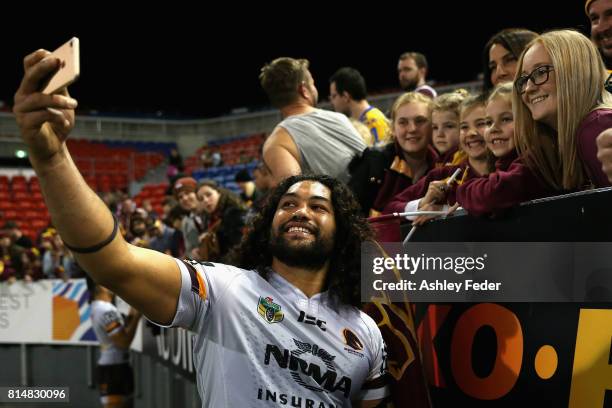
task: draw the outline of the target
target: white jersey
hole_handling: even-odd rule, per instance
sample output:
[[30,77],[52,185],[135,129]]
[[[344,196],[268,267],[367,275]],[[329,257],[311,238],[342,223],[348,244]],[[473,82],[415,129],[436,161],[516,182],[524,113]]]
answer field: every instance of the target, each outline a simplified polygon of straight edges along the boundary
[[91,316],[93,329],[100,343],[101,351],[100,357],[98,361],[98,365],[110,365],[126,363],[129,359],[129,354],[127,349],[120,348],[113,344],[109,337],[123,329],[124,325],[124,319],[113,304],[106,301],[96,300],[91,303]]
[[181,271],[182,286],[176,314],[171,325],[187,328],[195,332],[194,357],[199,392],[204,407],[259,407],[282,406],[305,407],[351,407],[351,400],[375,400],[383,398],[389,393],[385,385],[386,363],[386,351],[380,330],[371,318],[354,307],[340,306],[336,309],[332,308],[330,296],[325,292],[309,298],[279,275],[271,271],[267,281],[257,273],[222,264],[187,262],[177,260]]

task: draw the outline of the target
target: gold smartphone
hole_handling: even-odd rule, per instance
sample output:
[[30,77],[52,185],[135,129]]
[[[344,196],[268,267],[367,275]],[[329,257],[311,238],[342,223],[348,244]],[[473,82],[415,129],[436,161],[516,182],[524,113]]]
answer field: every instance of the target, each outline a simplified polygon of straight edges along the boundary
[[44,86],[42,88],[42,93],[47,94],[51,94],[55,93],[61,89],[66,87],[78,79],[80,72],[79,40],[77,37],[73,37],[67,42],[55,50],[49,57],[55,57],[60,59],[60,64],[57,70]]

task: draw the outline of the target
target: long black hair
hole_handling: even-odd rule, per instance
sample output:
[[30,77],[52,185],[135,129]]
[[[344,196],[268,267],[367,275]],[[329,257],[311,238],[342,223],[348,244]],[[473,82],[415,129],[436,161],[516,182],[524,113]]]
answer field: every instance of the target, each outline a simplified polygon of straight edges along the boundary
[[272,263],[272,255],[269,248],[269,243],[271,236],[271,225],[279,203],[282,197],[292,185],[302,181],[311,181],[321,183],[330,189],[335,218],[336,228],[333,251],[331,256],[329,270],[327,277],[326,287],[330,294],[346,305],[361,306],[360,291],[361,245],[364,241],[373,240],[374,234],[368,222],[360,214],[360,206],[347,186],[334,178],[326,175],[301,175],[290,177],[281,182],[276,189],[271,192],[262,210],[253,220],[241,242],[233,251],[230,257],[232,264],[244,269],[253,269],[266,279],[268,268]]
[[502,46],[511,53],[514,58],[518,61],[521,54],[529,42],[535,38],[538,34],[532,31],[522,28],[508,28],[500,31],[495,34],[489,39],[484,48],[482,57],[483,61],[483,88],[482,93],[487,97],[494,87],[491,81],[491,70],[489,67],[489,52],[493,45],[497,44]]

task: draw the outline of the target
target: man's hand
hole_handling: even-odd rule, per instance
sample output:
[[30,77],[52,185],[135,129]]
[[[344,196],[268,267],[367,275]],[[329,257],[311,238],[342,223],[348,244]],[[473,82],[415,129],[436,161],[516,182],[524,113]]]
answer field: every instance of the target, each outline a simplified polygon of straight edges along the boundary
[[607,129],[601,133],[597,138],[597,142],[598,150],[597,157],[602,164],[602,169],[607,176],[610,182],[612,182],[612,129]]
[[[39,50],[24,58],[24,77],[15,95],[14,111],[23,139],[28,146],[30,160],[38,177],[46,204],[60,235],[70,244],[85,248],[104,242],[113,231],[113,218],[106,205],[87,185],[70,156],[65,140],[74,126],[75,118],[74,112],[77,102],[69,97],[66,89],[61,89],[59,94],[45,95],[40,90],[44,82],[58,68],[59,60],[44,50]],[[76,258],[81,266],[100,284],[108,288],[142,311],[150,318],[161,323],[170,323],[176,312],[176,307],[181,287],[181,277],[178,265],[172,258],[154,251],[128,245],[120,234],[115,234],[112,241],[99,250],[92,253],[76,253]]]
[[51,52],[41,49],[24,58],[24,76],[19,88],[15,94],[13,111],[21,131],[22,137],[28,146],[31,159],[35,161],[42,161],[50,159],[62,150],[64,142],[74,125],[74,110],[77,105],[77,101],[69,97],[66,87],[57,94],[47,95],[40,92],[41,84],[57,69],[60,62],[58,58],[46,58]]

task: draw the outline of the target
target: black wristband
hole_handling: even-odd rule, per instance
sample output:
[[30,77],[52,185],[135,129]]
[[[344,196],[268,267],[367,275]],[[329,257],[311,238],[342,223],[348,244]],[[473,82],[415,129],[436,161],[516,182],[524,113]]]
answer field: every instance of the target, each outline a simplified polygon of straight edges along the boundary
[[73,252],[77,253],[86,254],[93,253],[98,251],[109,244],[113,241],[117,234],[119,225],[118,220],[115,215],[113,215],[114,225],[113,231],[108,238],[101,242],[97,244],[90,247],[85,248],[81,248],[73,247],[64,242],[64,246]]

